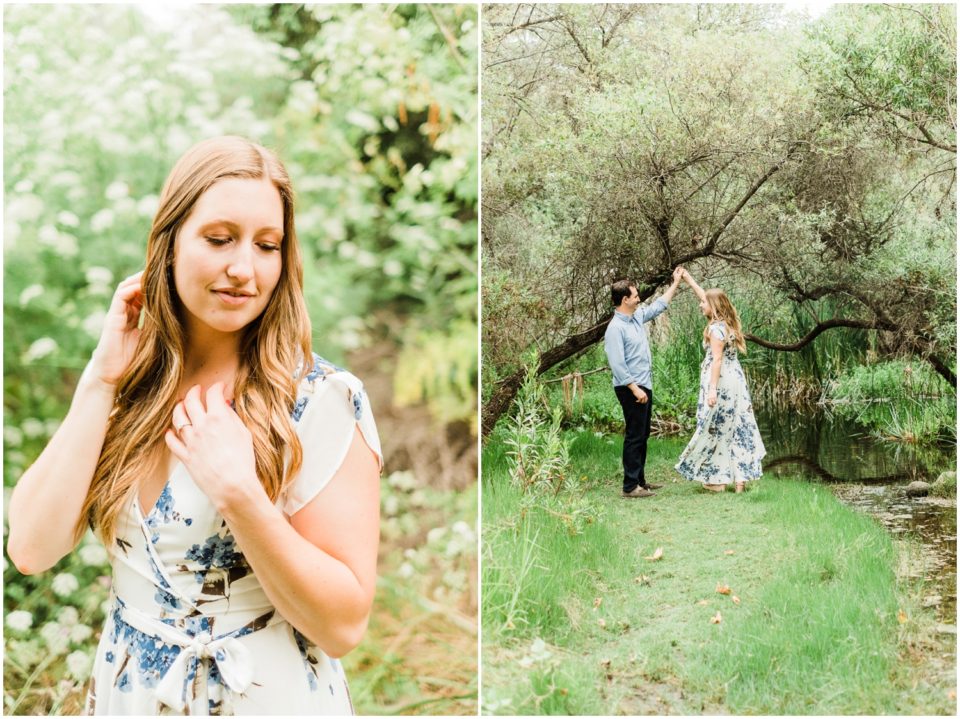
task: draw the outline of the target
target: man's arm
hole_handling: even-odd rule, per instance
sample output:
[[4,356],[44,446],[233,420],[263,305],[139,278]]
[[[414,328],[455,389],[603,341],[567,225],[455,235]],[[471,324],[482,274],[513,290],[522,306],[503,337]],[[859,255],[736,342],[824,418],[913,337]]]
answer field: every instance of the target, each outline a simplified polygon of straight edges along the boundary
[[641,307],[636,311],[641,312],[642,323],[650,321],[668,309],[669,302],[671,302],[683,276],[683,271],[681,267],[677,267],[674,271],[673,276],[673,282],[661,296],[647,307]]

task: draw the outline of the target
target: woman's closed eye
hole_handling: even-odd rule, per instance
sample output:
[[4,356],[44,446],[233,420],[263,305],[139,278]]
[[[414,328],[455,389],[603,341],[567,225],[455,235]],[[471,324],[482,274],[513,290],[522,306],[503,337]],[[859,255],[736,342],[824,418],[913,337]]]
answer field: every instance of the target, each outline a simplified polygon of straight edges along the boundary
[[[233,238],[228,236],[208,236],[203,237],[210,244],[217,247],[225,245],[232,241]],[[258,242],[256,246],[260,249],[267,252],[276,252],[280,250],[280,246],[278,244],[270,242]]]

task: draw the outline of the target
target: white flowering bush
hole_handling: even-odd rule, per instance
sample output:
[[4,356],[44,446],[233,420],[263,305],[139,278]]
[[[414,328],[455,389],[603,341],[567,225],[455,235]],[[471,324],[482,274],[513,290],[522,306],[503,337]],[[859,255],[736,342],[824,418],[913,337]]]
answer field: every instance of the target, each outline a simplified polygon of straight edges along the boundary
[[39,575],[22,576],[10,562],[4,567],[4,649],[5,714],[48,713],[55,707],[59,707],[55,713],[76,714],[81,711],[86,683],[104,619],[110,583],[106,551],[89,531],[77,551],[66,557],[51,571]]

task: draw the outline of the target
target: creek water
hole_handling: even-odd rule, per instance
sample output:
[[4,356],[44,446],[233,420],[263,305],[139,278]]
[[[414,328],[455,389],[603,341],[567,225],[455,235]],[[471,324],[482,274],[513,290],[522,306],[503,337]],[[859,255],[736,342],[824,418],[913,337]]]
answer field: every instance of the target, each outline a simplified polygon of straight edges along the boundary
[[906,485],[915,480],[933,482],[941,472],[957,470],[956,447],[923,447],[874,439],[859,425],[816,411],[783,410],[756,406],[757,421],[768,453],[763,462],[765,474],[788,473],[826,484],[845,503],[874,517],[894,536],[911,538],[917,542],[920,554],[911,561],[907,574],[924,580],[924,604],[935,608],[940,621],[947,625],[955,625],[957,601],[957,506],[955,500],[932,497],[906,497]]

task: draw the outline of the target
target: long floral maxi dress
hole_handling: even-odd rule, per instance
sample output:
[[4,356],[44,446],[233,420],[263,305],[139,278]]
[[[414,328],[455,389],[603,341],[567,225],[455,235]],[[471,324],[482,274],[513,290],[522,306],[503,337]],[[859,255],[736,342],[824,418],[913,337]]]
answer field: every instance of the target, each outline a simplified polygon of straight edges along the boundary
[[709,328],[709,335],[724,342],[720,375],[717,387],[717,402],[712,408],[706,403],[713,360],[713,355],[709,343],[703,342],[706,352],[701,368],[696,430],[689,443],[681,455],[675,469],[686,479],[712,485],[755,480],[762,476],[761,460],[765,454],[765,449],[755,418],[745,376],[739,361],[735,340],[723,322],[713,322]]
[[[87,700],[86,714],[133,715],[247,715],[353,714],[344,669],[286,621],[271,604],[224,521],[181,463],[177,463],[154,507],[144,517],[137,497],[131,501],[118,522],[116,543],[110,550],[113,574],[112,601],[98,647]],[[368,400],[359,379],[314,355],[314,368],[300,383],[292,416],[303,447],[303,469],[277,503],[288,518],[319,494],[342,464],[358,426],[368,446],[381,458],[379,439]]]

